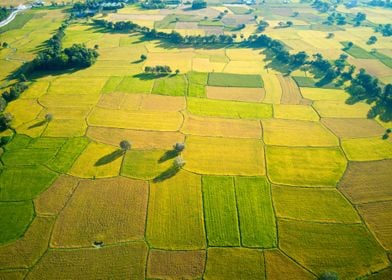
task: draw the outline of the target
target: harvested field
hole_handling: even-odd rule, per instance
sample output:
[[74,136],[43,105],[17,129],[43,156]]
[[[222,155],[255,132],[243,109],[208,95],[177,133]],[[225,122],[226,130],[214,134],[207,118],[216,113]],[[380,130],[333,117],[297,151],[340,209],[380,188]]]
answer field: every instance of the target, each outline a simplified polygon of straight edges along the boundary
[[290,104],[294,105],[299,104],[301,103],[302,97],[299,89],[297,85],[293,79],[291,77],[287,76],[277,75],[279,81],[282,89],[281,104]]
[[276,210],[276,215],[281,218],[288,218],[298,220],[321,222],[350,223],[360,223],[361,221],[357,213],[350,203],[335,189],[325,189],[303,188],[289,186],[285,187],[281,186],[273,186],[272,191],[274,201],[274,205]]
[[392,200],[392,190],[390,187],[390,181],[392,166],[392,160],[383,160],[381,161],[359,162],[350,162],[344,176],[339,184],[339,189],[350,199],[352,203],[357,204],[375,202],[379,201]]
[[226,65],[226,63],[218,62],[211,62],[209,58],[200,58],[194,57],[192,61],[192,69],[193,71],[204,72],[219,72],[223,71],[223,70]]
[[159,53],[149,53],[146,61],[145,66],[167,65],[174,71],[178,68],[182,74],[192,70],[192,59],[196,54],[192,51],[180,51],[177,53],[169,53],[164,49],[165,54]]
[[373,76],[378,77],[391,76],[392,74],[392,69],[381,62],[374,57],[371,57],[374,59],[357,59],[359,58],[353,59],[349,59],[348,62],[354,65],[359,69],[362,68],[366,69],[367,72]]
[[384,268],[389,265],[385,252],[363,225],[359,224],[355,225],[316,223],[281,219],[278,224],[279,228],[279,237],[281,250],[315,273],[320,274],[328,269],[336,272],[344,279],[355,279],[355,275],[364,275]]
[[116,178],[96,180],[85,180],[81,181],[69,202],[59,216],[54,227],[51,242],[51,247],[63,248],[87,247],[92,246],[95,241],[104,242],[104,244],[111,244],[133,240],[141,240],[144,236],[148,195],[148,184],[145,182],[118,177]]
[[193,279],[201,277],[204,271],[206,252],[204,251],[171,251],[151,250],[149,254],[148,262],[147,267],[147,277],[151,278],[168,279]]
[[49,250],[44,256],[30,272],[27,276],[27,279],[40,279],[44,278],[57,279],[76,279],[80,276],[80,272],[83,271],[83,279],[96,279],[98,274],[101,279],[115,278],[120,279],[128,278],[135,279],[144,279],[145,275],[145,268],[147,256],[147,247],[144,242],[132,242],[134,243],[106,247],[98,249],[92,248],[65,250]]
[[96,126],[120,128],[131,129],[152,130],[173,131],[177,131],[181,125],[182,121],[182,115],[177,112],[160,112],[143,110],[137,111],[113,110],[105,109],[96,107],[92,112],[88,119],[89,125]]
[[[244,175],[250,176],[265,175],[264,157],[264,151],[262,142],[255,139],[218,138],[211,137],[189,136],[186,140],[186,144],[187,148],[183,151],[183,156],[186,162],[185,169],[196,173],[218,175]],[[226,162],[223,166],[222,162]]]
[[370,229],[386,250],[392,250],[392,223],[391,219],[392,213],[392,201],[387,201],[385,202],[379,202],[363,204],[358,206],[359,213],[361,214]]
[[51,217],[36,217],[22,238],[15,242],[10,244],[0,246],[0,269],[23,268],[29,268],[46,252],[54,219]]
[[35,210],[38,215],[57,215],[63,208],[71,196],[79,182],[77,178],[66,175],[61,175],[50,187],[37,198],[34,201]]
[[146,233],[148,242],[154,248],[177,250],[192,250],[205,248],[205,235],[203,221],[203,216],[201,186],[201,177],[185,171],[181,171],[173,177],[158,183],[151,184],[148,210],[147,229]]
[[264,99],[265,91],[261,88],[255,88],[223,87],[219,87],[207,86],[206,91],[207,97],[212,99],[227,100],[239,101],[256,102],[260,102]]
[[153,179],[157,177],[172,166],[173,163],[169,160],[163,160],[164,156],[171,152],[163,150],[129,150],[125,155],[123,163],[121,170],[121,175],[124,176],[138,179],[149,180]]
[[392,159],[392,141],[386,140],[381,139],[381,137],[371,138],[344,139],[342,139],[342,147],[347,156],[349,160],[356,161],[366,161],[388,159]]
[[248,280],[265,279],[265,273],[263,252],[259,250],[240,248],[209,248],[207,255],[208,255],[204,279],[246,279]]
[[322,118],[321,122],[327,127],[337,136],[341,138],[349,138],[366,137],[370,137],[381,136],[385,131],[385,129],[375,121],[370,119],[351,119],[345,118],[347,119],[337,118]]
[[273,106],[274,116],[275,118],[282,119],[291,119],[295,120],[312,121],[318,121],[319,117],[317,113],[313,108],[312,106],[300,105],[286,105],[274,104]]
[[250,103],[233,101],[213,100],[197,98],[188,98],[188,111],[194,114],[199,115],[205,116],[224,117],[230,118],[251,119],[263,119],[272,117],[272,106],[268,104]]
[[203,117],[191,115],[188,115],[185,119],[183,126],[181,130],[185,134],[205,136],[225,137],[246,138],[251,138],[260,139],[262,135],[261,125],[259,121],[251,120],[241,120],[220,118],[208,117]]
[[77,159],[70,169],[68,173],[71,175],[83,178],[96,178],[113,177],[119,175],[122,159],[123,154],[121,150],[117,148],[110,146],[104,144],[91,142]]
[[268,250],[264,252],[266,269],[266,273],[267,279],[279,279],[296,280],[300,279],[304,280],[311,279],[315,279],[315,276],[296,263],[284,254],[279,250]]
[[208,246],[240,246],[240,238],[238,218],[234,185],[234,180],[232,177],[214,176],[203,176],[202,182],[203,188],[203,197],[205,218]]
[[266,149],[268,173],[270,179],[273,183],[297,186],[325,186],[334,187],[343,174],[346,168],[346,160],[342,152],[339,148],[297,148],[278,147],[268,146]]
[[271,119],[262,121],[264,142],[268,145],[287,146],[339,146],[339,141],[330,131],[326,129],[318,122],[309,121],[287,120]]
[[87,132],[87,136],[95,141],[114,146],[118,145],[122,140],[127,140],[131,143],[133,148],[140,149],[170,149],[175,143],[180,142],[184,142],[185,137],[182,133],[176,132],[169,132],[149,131],[135,130],[115,128],[101,127],[90,126]]
[[[257,58],[256,60],[250,61],[243,60],[241,61],[230,61],[226,66],[224,69],[224,73],[235,75],[240,75],[238,74],[245,75],[253,75],[258,76],[260,73],[264,68],[264,64],[261,60],[261,58]],[[263,87],[263,85],[257,85],[256,83],[252,83],[249,87]],[[243,87],[247,87],[246,83],[241,84],[243,85],[239,85],[237,86]]]
[[247,75],[222,73],[212,72],[213,73],[209,73],[208,81],[208,85],[210,86],[233,87],[242,87],[259,88],[263,87],[263,82],[260,76],[261,75]]
[[265,97],[263,101],[266,103],[279,104],[280,104],[281,99],[282,95],[282,88],[279,81],[278,76],[274,74],[263,74],[263,78],[265,91]]
[[254,247],[269,248],[276,247],[277,243],[276,236],[276,225],[272,202],[269,182],[264,177],[236,177],[235,184],[238,207],[241,238],[242,245],[248,247]]

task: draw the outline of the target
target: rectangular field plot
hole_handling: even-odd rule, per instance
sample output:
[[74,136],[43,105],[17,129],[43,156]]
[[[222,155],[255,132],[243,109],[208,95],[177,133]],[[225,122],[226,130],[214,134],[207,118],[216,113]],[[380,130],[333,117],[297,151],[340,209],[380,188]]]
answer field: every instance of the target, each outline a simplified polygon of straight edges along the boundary
[[95,141],[114,146],[116,146],[123,140],[128,140],[132,144],[132,148],[139,149],[171,149],[174,144],[178,142],[184,142],[185,137],[182,133],[176,132],[145,131],[139,130],[121,129],[117,128],[99,127],[90,126],[87,132],[87,136]]
[[186,140],[186,148],[183,153],[186,164],[184,168],[190,171],[203,174],[224,175],[246,175],[251,176],[264,175],[265,173],[263,145],[261,141],[254,139],[219,138],[194,136],[189,136]]
[[319,113],[321,117],[349,118],[366,118],[368,112],[370,108],[369,104],[361,103],[357,103],[353,105],[349,105],[344,103],[344,101],[315,101],[313,105],[314,109]]
[[93,245],[94,241],[101,241],[107,244],[112,244],[134,240],[140,240],[144,238],[146,216],[148,196],[148,184],[145,182],[118,177],[114,178],[97,180],[85,180],[81,181],[73,195],[57,219],[53,230],[51,242],[51,247],[61,248],[88,247]]
[[280,119],[291,119],[295,120],[314,121],[318,121],[319,117],[317,113],[313,108],[312,106],[300,105],[286,105],[274,104],[273,109],[274,113],[274,117]]
[[204,272],[206,253],[206,251],[171,251],[155,250],[151,250],[149,255],[147,267],[147,277],[157,279],[192,279],[201,278]]
[[275,218],[273,209],[270,189],[270,185],[265,178],[249,177],[236,177],[235,184],[237,198],[240,223],[241,241],[243,246],[250,247],[255,247],[268,248],[275,247],[277,243],[276,236],[276,229]]
[[207,86],[206,91],[207,97],[212,99],[227,100],[239,101],[254,102],[260,102],[263,100],[265,93],[262,88],[250,88],[228,87],[219,87]]
[[147,224],[147,239],[153,248],[176,250],[186,250],[203,249],[206,245],[203,221],[203,216],[201,186],[201,177],[184,171],[181,171],[174,176],[160,183],[155,183],[150,185],[150,193]]
[[136,111],[112,110],[100,108],[95,108],[92,112],[88,119],[89,125],[119,128],[150,130],[177,131],[181,125],[182,121],[182,115],[177,112],[165,112],[143,111]]
[[339,148],[294,148],[266,146],[267,164],[269,177],[273,183],[297,186],[329,186],[334,187],[341,177],[346,167],[346,160],[342,152]]
[[376,138],[366,138],[348,139],[342,140],[342,147],[348,158],[353,161],[366,161],[388,159],[392,158],[392,140],[384,140],[379,137]]
[[392,160],[383,160],[381,161],[357,162],[350,162],[344,176],[339,184],[339,189],[355,204],[367,203],[381,201],[392,200],[392,190],[390,187],[390,182],[392,166]]
[[66,250],[49,250],[34,267],[27,276],[27,279],[41,279],[45,278],[56,279],[77,279],[83,270],[83,279],[95,279],[98,274],[100,278],[112,278],[123,279],[131,276],[134,279],[144,279],[145,275],[145,268],[147,257],[147,253],[148,249],[144,242],[134,242],[134,243],[110,246],[98,249],[94,248],[89,248]]
[[265,273],[263,252],[259,250],[240,248],[210,248],[208,251],[208,255],[204,279],[208,280],[211,279],[236,279],[259,280],[265,280]]
[[[251,61],[230,61],[225,67],[223,71],[225,73],[232,73],[232,75],[240,75],[238,74],[244,75],[248,74],[249,75],[257,75],[257,77],[259,73],[264,70],[264,66],[265,64],[260,60],[263,58],[258,58],[257,60]],[[259,84],[259,88],[263,86]],[[254,86],[249,86],[252,87],[256,87]],[[253,84],[256,85],[256,83]]]
[[150,93],[153,87],[154,81],[151,77],[147,76],[144,74],[138,74],[140,75],[128,76],[124,77],[122,81],[120,82],[115,90],[116,92],[131,93]]
[[200,117],[198,116],[190,115],[186,116],[181,132],[192,135],[209,136],[223,137],[246,138],[251,138],[260,139],[262,134],[261,126],[259,121],[253,120],[241,120],[220,118],[208,117]]
[[52,81],[48,90],[48,94],[62,94],[66,95],[69,94],[74,95],[85,94],[92,95],[99,94],[107,81],[107,77],[97,77],[91,78],[85,77],[81,78],[77,77],[61,77]]
[[248,75],[234,74],[222,73],[212,72],[214,73],[209,73],[208,81],[208,85],[212,86],[233,87],[242,87],[259,88],[263,87],[263,82],[260,75]]
[[346,42],[341,42],[345,49],[343,50],[350,55],[355,58],[364,59],[372,59],[374,58],[370,53],[358,46],[354,44],[352,47],[348,48],[348,42],[344,41]]
[[238,225],[236,201],[234,186],[234,181],[232,177],[203,176],[202,185],[203,183],[203,196],[205,219],[207,234],[208,246],[240,246],[240,238]]
[[355,118],[351,119],[347,118],[322,118],[321,121],[324,125],[330,129],[333,133],[339,137],[346,138],[367,137],[371,137],[380,136],[384,133],[385,129],[379,124],[375,120],[367,119],[359,119]]
[[271,119],[262,121],[264,142],[268,145],[289,146],[339,146],[339,141],[330,131],[325,128],[318,122],[309,121],[287,120]]
[[346,100],[349,96],[344,90],[338,89],[327,89],[321,88],[305,87],[301,87],[300,90],[303,97],[312,100],[316,101],[317,100],[328,100],[332,101],[336,100],[340,101],[341,100]]
[[279,104],[281,99],[282,93],[282,89],[278,78],[277,75],[273,74],[269,74],[265,73],[264,75],[263,73],[263,77],[265,92],[265,97],[263,101],[266,103]]
[[392,246],[392,222],[391,218],[392,214],[392,201],[388,201],[386,202],[380,202],[363,204],[358,206],[358,209],[370,229],[375,235],[380,242],[387,250],[391,250]]
[[337,272],[342,279],[353,279],[353,275],[364,275],[385,268],[389,264],[385,253],[383,249],[370,234],[363,225],[327,224],[308,222],[285,220],[283,219],[279,221],[279,233],[280,247],[284,252],[315,273],[320,274],[328,269]]
[[188,98],[188,110],[192,113],[197,115],[236,118],[257,119],[272,118],[272,106],[269,104],[265,104],[251,103],[231,101],[225,101],[204,99],[196,98]]
[[157,94],[173,96],[184,96],[186,93],[187,82],[184,76],[185,75],[174,75],[176,76],[171,76],[162,78],[155,80],[154,86],[152,90],[152,93]]
[[361,221],[357,213],[351,204],[335,189],[321,189],[277,186],[273,186],[272,190],[277,216],[281,218],[289,218],[299,220],[323,222],[356,223],[360,223]]
[[282,91],[281,102],[283,104],[300,104],[302,97],[298,87],[295,81],[289,76],[276,75],[280,83]]

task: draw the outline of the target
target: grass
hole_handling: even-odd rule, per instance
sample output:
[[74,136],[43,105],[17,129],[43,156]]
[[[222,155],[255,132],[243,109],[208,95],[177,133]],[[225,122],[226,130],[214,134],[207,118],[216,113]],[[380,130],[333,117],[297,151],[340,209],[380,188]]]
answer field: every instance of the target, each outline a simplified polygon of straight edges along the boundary
[[205,219],[206,223],[207,239],[209,246],[240,246],[240,237],[238,225],[236,201],[233,178],[229,177],[208,176],[204,176],[202,180],[203,188],[203,195]]
[[34,14],[30,12],[31,13],[29,13],[24,12],[17,15],[16,15],[15,19],[5,26],[1,27],[0,30],[0,34],[13,30],[15,30],[22,29],[25,24],[34,18]]
[[184,168],[190,171],[203,174],[222,175],[246,175],[250,176],[265,175],[264,157],[264,149],[261,141],[254,139],[247,139],[225,138],[192,136],[187,136],[186,143],[187,148],[184,150],[183,155],[186,164]]
[[188,96],[191,97],[205,98],[206,96],[206,94],[205,85],[198,84],[194,83],[189,83],[188,90]]
[[187,83],[185,78],[184,75],[173,75],[166,77],[158,79],[155,81],[154,86],[152,90],[152,93],[157,94],[173,96],[185,96],[186,93]]
[[0,244],[15,240],[21,237],[24,233],[33,218],[34,213],[34,209],[33,205],[30,200],[23,202],[0,202]]
[[192,250],[205,248],[205,235],[203,221],[202,199],[201,188],[201,177],[184,171],[181,171],[173,177],[159,183],[154,183],[150,185],[150,192],[148,212],[147,229],[146,235],[149,243],[154,248],[177,250]]
[[355,58],[362,59],[374,59],[374,56],[365,50],[358,46],[354,44],[352,47],[348,48],[348,42],[345,41],[340,43],[344,46],[344,48],[343,50],[350,55]]
[[148,248],[144,242],[135,242],[131,243],[105,247],[98,250],[94,248],[88,248],[68,250],[49,250],[35,266],[29,274],[29,279],[42,279],[42,277],[55,278],[77,278],[82,271],[85,278],[94,278],[98,275],[103,278],[113,278],[122,279],[131,275],[137,279],[144,279],[145,275],[145,266]]
[[122,161],[123,153],[117,148],[99,143],[90,142],[82,153],[76,160],[72,166],[68,173],[71,175],[83,178],[94,178],[111,177],[119,175],[121,165]]
[[327,186],[334,187],[342,176],[347,164],[344,156],[342,152],[339,148],[306,148],[302,147],[293,148],[272,146],[268,146],[266,149],[268,174],[270,179],[273,183],[297,186]]
[[319,274],[327,270],[337,272],[342,279],[351,278],[355,275],[364,275],[385,268],[389,263],[383,249],[369,233],[364,226],[360,224],[354,225],[336,224],[330,223],[326,224],[289,220],[278,220],[280,246],[283,251],[296,260],[302,265]]
[[197,115],[206,116],[225,117],[230,118],[253,119],[264,119],[272,117],[272,106],[268,104],[251,103],[232,101],[212,100],[196,98],[188,98],[188,107],[189,112]]
[[278,218],[288,218],[298,220],[321,222],[350,223],[360,223],[361,221],[355,210],[349,202],[337,191],[333,189],[296,188],[292,187],[273,186],[273,192],[274,204]]
[[254,75],[234,74],[224,73],[212,72],[214,73],[209,73],[208,80],[208,85],[212,86],[233,87],[242,87],[259,88],[263,87],[263,82],[260,76],[261,75]]
[[342,147],[347,156],[349,160],[356,161],[366,161],[388,159],[392,159],[392,141],[384,140],[379,137],[376,138],[371,138],[344,139],[342,139]]
[[122,81],[120,82],[115,91],[119,92],[128,93],[150,93],[154,83],[154,80],[149,78],[145,75],[141,74],[143,75],[128,76],[124,77]]
[[339,146],[338,138],[318,122],[309,121],[287,120],[272,119],[262,121],[263,129],[263,135],[264,141],[267,145],[288,146],[302,146],[306,147],[323,146]]
[[0,201],[16,201],[29,200],[34,198],[38,195],[43,191],[48,188],[50,184],[54,181],[57,176],[57,174],[44,167],[40,166],[26,166],[22,168],[20,167],[5,168],[2,172],[0,178]]
[[112,244],[134,240],[141,240],[144,236],[146,218],[148,195],[148,186],[146,182],[133,180],[119,177],[99,180],[86,180],[80,183],[74,194],[58,217],[53,230],[51,241],[51,247],[62,248],[91,247],[94,241],[101,241],[105,244]]
[[241,248],[210,248],[208,251],[208,255],[204,279],[245,279],[252,280],[265,279],[263,251]]
[[101,91],[103,93],[110,93],[115,91],[118,86],[121,82],[123,78],[124,77],[112,76],[114,77],[109,77],[109,78],[103,87]]
[[202,85],[206,85],[208,81],[208,73],[198,72],[192,71],[187,73],[187,77],[190,83],[193,83]]
[[171,167],[173,161],[169,160],[160,163],[160,159],[164,156],[167,151],[163,150],[131,150],[126,153],[121,171],[122,176],[146,180],[151,180],[158,176],[163,172]]
[[265,178],[259,177],[236,177],[235,182],[240,224],[241,238],[242,245],[248,247],[255,247],[268,248],[275,247],[277,243],[276,234],[276,227],[274,213],[273,209],[269,184]]

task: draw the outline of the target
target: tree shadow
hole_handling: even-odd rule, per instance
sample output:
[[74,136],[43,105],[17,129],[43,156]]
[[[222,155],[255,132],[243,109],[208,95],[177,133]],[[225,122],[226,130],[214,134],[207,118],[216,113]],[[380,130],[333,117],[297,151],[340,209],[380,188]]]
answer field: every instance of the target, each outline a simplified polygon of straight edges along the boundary
[[101,166],[109,163],[112,162],[118,158],[122,156],[123,156],[124,152],[123,150],[119,149],[109,154],[104,156],[98,160],[97,161],[94,165],[95,166]]
[[172,166],[154,178],[153,181],[154,183],[161,182],[170,178],[174,176],[179,172],[181,168],[173,164]]
[[31,129],[39,127],[44,125],[45,123],[46,125],[46,120],[41,120],[43,121],[40,121],[28,127],[28,129]]
[[141,80],[152,80],[163,77],[167,76],[169,74],[160,74],[144,73],[141,73],[133,75],[134,78],[137,78]]
[[166,151],[158,160],[158,163],[162,163],[166,161],[174,158],[178,156],[179,152],[173,149],[173,150]]
[[140,59],[133,61],[132,64],[139,64],[144,61],[143,59]]

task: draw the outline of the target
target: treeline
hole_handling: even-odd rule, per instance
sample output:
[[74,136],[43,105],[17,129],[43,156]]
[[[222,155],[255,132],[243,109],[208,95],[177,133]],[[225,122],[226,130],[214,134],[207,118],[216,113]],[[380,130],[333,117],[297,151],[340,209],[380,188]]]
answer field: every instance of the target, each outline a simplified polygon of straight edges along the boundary
[[382,35],[387,37],[392,36],[392,24],[380,24],[376,27],[375,31],[378,32],[380,32]]
[[[8,103],[19,98],[19,97],[28,87],[26,83],[24,82],[18,82],[12,86],[7,90],[6,90],[1,94],[0,99],[0,132],[4,131],[10,127],[13,118],[11,114],[7,113],[3,113],[7,106],[9,104]],[[0,145],[2,144],[1,142]]]
[[77,69],[85,68],[91,66],[96,60],[98,56],[98,52],[94,49],[87,48],[84,44],[73,44],[71,47],[63,49],[62,44],[63,37],[65,36],[65,30],[70,22],[65,21],[58,29],[54,35],[47,41],[45,49],[39,52],[35,59],[30,63],[29,71],[40,70],[62,70],[74,68]]
[[179,32],[173,31],[170,33],[160,32],[155,29],[150,29],[147,27],[142,27],[134,23],[130,22],[117,22],[115,23],[104,20],[94,20],[94,25],[116,32],[138,32],[144,35],[148,39],[162,39],[174,44],[196,45],[217,44],[232,44],[234,41],[233,37],[229,35],[215,35],[203,36],[199,35],[195,36],[182,36]]
[[141,3],[141,7],[144,9],[162,9],[166,7],[166,3],[162,0],[149,0]]
[[192,3],[192,4],[191,8],[194,9],[202,9],[207,7],[207,2],[203,0],[193,0]]
[[5,20],[10,14],[12,12],[8,9],[4,7],[0,7],[0,21],[1,21]]
[[109,10],[116,10],[125,7],[125,3],[134,3],[137,1],[125,0],[88,0],[90,1],[80,2],[76,2],[72,7],[71,12],[75,15],[81,17],[88,16],[92,16],[99,12]]
[[389,0],[384,0],[386,1],[380,0],[373,0],[367,3],[367,4],[371,6],[382,7],[388,8],[392,8],[392,2]]

